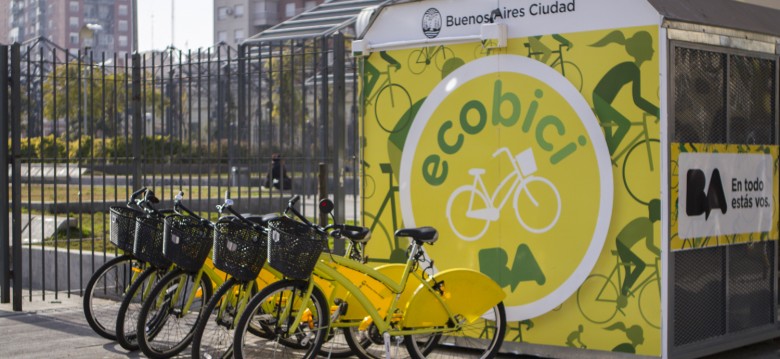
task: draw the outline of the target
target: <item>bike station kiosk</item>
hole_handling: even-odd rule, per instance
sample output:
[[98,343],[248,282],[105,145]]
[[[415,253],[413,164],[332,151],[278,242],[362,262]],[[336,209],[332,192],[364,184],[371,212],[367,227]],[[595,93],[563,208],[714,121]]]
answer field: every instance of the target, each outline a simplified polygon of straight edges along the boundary
[[556,357],[606,357],[628,353],[648,357],[699,357],[780,336],[778,315],[778,59],[780,52],[780,11],[727,0],[427,0],[393,1],[362,11],[352,46],[361,78],[362,193],[363,223],[373,231],[367,254],[376,263],[400,262],[407,246],[391,234],[400,227],[435,226],[441,239],[430,250],[438,270],[462,267],[479,270],[505,290],[509,329],[502,351]]

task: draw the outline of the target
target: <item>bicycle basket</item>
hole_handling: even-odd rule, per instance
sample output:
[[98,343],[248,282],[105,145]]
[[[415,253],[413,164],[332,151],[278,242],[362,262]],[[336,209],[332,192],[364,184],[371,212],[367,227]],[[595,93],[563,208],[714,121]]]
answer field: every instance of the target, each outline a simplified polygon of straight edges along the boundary
[[224,217],[217,222],[214,230],[213,253],[213,262],[215,267],[234,277],[240,281],[246,282],[254,280],[258,275],[266,260],[267,235],[241,222],[237,217]]
[[131,208],[120,206],[112,206],[110,209],[110,242],[125,253],[132,254],[135,238],[136,218],[145,215],[142,211]]
[[163,255],[164,222],[162,218],[144,216],[136,218],[135,237],[133,253],[136,257],[141,260],[149,263],[155,267],[160,268],[166,268],[171,262]]
[[163,247],[163,252],[166,258],[185,271],[190,272],[197,272],[202,266],[211,248],[213,235],[213,231],[208,225],[204,225],[201,221],[192,217],[175,214],[170,216],[166,217],[164,221],[165,225]]
[[286,217],[281,217],[269,222],[268,263],[286,277],[293,279],[305,279],[310,276],[317,262],[326,242],[324,236],[305,224]]

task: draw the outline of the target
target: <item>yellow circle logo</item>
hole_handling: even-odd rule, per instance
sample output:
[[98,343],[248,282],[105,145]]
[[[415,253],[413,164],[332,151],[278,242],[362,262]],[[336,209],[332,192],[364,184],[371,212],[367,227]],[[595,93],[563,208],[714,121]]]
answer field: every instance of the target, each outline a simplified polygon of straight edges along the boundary
[[399,178],[403,221],[408,226],[434,226],[439,230],[441,239],[435,246],[425,247],[439,268],[470,267],[492,277],[507,293],[507,312],[509,320],[523,320],[541,315],[558,306],[577,290],[596,263],[606,237],[612,210],[613,188],[610,158],[602,132],[591,109],[576,89],[557,72],[542,63],[521,56],[499,55],[477,60],[463,66],[444,79],[431,93],[417,114],[404,147]]

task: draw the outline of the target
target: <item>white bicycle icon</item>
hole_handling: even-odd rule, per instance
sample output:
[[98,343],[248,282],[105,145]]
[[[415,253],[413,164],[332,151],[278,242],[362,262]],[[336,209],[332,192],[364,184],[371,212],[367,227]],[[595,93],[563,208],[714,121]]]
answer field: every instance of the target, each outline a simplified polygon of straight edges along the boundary
[[[558,190],[548,179],[532,175],[538,170],[532,148],[523,151],[514,157],[508,148],[504,147],[499,149],[493,154],[493,158],[504,152],[508,155],[513,166],[514,170],[502,180],[491,196],[489,194],[480,176],[486,172],[480,168],[471,169],[468,173],[475,178],[472,184],[459,187],[450,196],[447,204],[446,213],[449,224],[454,233],[464,241],[473,241],[482,237],[488,229],[490,222],[497,221],[500,217],[500,212],[509,200],[510,194],[514,193],[512,204],[518,221],[524,228],[533,233],[540,234],[548,231],[557,223],[561,212],[561,200]],[[524,220],[522,212],[543,217],[542,219],[534,218],[532,223]],[[542,196],[538,195],[538,191],[552,191]],[[545,199],[550,203],[541,203],[535,198]],[[463,209],[467,197],[468,203],[464,214]],[[496,207],[496,201],[501,194],[503,196]],[[522,192],[526,194],[528,199],[521,197]],[[537,196],[532,195],[531,191],[537,192]],[[554,195],[555,203],[550,201]],[[476,230],[476,234],[468,233]],[[521,203],[523,200],[531,203]]]

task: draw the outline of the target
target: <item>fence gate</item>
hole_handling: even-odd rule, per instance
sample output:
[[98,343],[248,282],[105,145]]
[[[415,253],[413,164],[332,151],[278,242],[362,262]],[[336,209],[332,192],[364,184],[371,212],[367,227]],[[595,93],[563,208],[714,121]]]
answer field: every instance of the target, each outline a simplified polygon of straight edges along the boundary
[[[7,176],[0,176],[5,191],[0,192],[0,205],[5,213],[0,220],[3,239],[0,248],[0,300],[5,303],[13,300],[15,310],[21,310],[24,301],[57,299],[61,295],[79,295],[95,269],[119,253],[109,242],[108,207],[123,204],[135,188],[148,187],[161,199],[160,207],[171,207],[173,197],[182,190],[185,205],[215,220],[216,208],[228,193],[241,213],[281,212],[292,195],[302,195],[302,213],[314,218],[319,192],[320,163],[327,169],[326,191],[336,198],[338,219],[357,218],[357,148],[355,69],[345,55],[345,39],[339,34],[320,37],[232,47],[222,44],[206,49],[180,51],[176,49],[124,56],[86,51],[71,52],[45,40],[0,47],[0,127],[1,131],[0,160],[8,164]],[[277,178],[268,175],[276,157],[283,164],[285,175]]]

